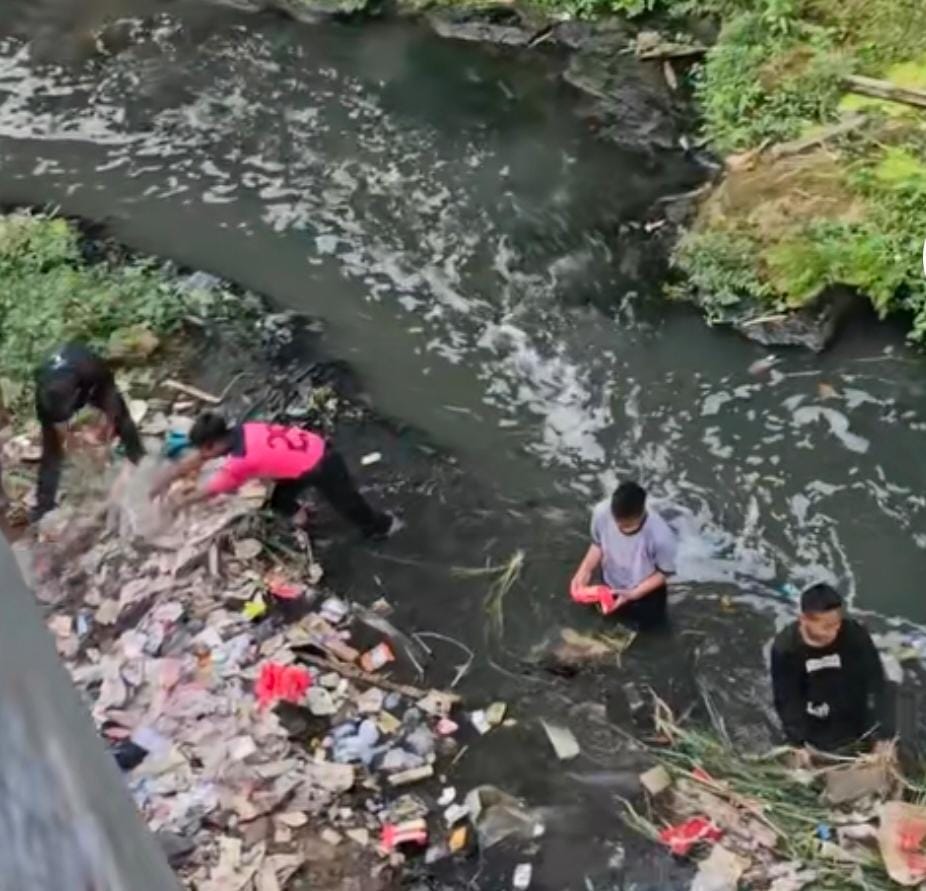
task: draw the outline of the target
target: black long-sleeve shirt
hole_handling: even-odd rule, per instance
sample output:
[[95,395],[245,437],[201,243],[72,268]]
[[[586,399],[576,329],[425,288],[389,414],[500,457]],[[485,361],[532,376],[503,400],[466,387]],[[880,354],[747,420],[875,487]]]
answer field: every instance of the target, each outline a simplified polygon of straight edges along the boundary
[[117,386],[112,371],[103,359],[82,344],[70,343],[59,348],[36,370],[36,409],[42,432],[42,453],[38,479],[37,512],[40,515],[54,506],[63,455],[63,443],[55,425],[66,422],[88,404],[104,413],[120,438],[131,461],[137,462],[144,453],[140,438]]
[[796,622],[781,631],[774,641],[771,658],[771,668],[775,706],[789,742],[794,745],[808,744],[825,751],[835,751],[850,745],[869,733],[876,739],[890,739],[894,734],[894,717],[881,659],[868,631],[857,621],[846,618],[836,638],[830,645],[818,648],[806,645]]

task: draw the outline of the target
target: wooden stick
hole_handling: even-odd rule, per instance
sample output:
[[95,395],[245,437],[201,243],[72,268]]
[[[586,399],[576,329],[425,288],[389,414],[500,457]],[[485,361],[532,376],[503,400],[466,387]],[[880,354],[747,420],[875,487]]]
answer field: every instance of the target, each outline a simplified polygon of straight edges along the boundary
[[[428,695],[431,691],[410,685],[396,682],[366,672],[352,665],[339,661],[304,653],[299,653],[299,658],[303,661],[339,674],[344,677],[418,700],[422,699]],[[457,703],[461,701],[461,696],[436,690],[450,702]]]
[[848,134],[861,127],[869,119],[863,114],[856,114],[848,117],[830,126],[821,129],[817,134],[794,140],[774,146],[768,153],[772,159],[776,159],[801,154],[826,142],[831,139]]
[[844,84],[849,91],[858,94],[926,109],[926,92],[914,89],[902,87],[887,81],[855,75],[851,75],[844,78]]
[[192,397],[200,401],[206,402],[215,405],[219,404],[222,400],[221,398],[195,387],[173,379],[169,379],[164,382],[164,386],[170,389]]
[[707,51],[706,47],[699,45],[691,45],[671,43],[666,42],[652,47],[636,50],[636,57],[642,60],[660,60],[693,58],[703,56]]

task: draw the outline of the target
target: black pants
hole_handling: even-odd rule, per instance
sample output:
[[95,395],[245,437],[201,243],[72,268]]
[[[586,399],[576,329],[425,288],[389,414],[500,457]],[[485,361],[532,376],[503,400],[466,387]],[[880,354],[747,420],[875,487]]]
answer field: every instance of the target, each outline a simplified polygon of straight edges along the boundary
[[668,618],[667,604],[668,600],[666,587],[664,586],[639,599],[620,608],[614,615],[635,625],[641,630],[650,630],[666,625]]
[[[54,508],[57,491],[59,484],[64,450],[61,436],[53,423],[43,418],[40,406],[39,415],[42,426],[42,452],[38,475],[36,512],[39,516]],[[122,395],[113,384],[100,386],[88,402],[106,415],[121,442],[130,461],[137,464],[144,454],[142,442]]]
[[375,511],[357,489],[342,456],[328,445],[321,460],[313,470],[295,479],[276,483],[271,499],[271,506],[275,511],[290,517],[297,512],[300,506],[300,496],[309,487],[317,489],[340,515],[355,525],[367,536],[382,535],[389,531],[392,521],[388,514]]

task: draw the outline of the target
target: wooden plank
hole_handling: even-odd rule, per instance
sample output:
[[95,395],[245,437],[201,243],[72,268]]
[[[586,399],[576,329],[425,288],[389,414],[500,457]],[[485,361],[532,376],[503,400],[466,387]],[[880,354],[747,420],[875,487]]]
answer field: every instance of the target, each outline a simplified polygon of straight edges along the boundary
[[856,114],[843,119],[832,125],[824,128],[814,135],[779,144],[770,149],[768,153],[770,157],[774,159],[802,154],[825,143],[831,139],[846,135],[860,128],[869,118],[864,114]]
[[164,382],[164,386],[174,391],[182,393],[200,401],[215,405],[219,404],[222,400],[221,397],[216,396],[191,385],[185,384],[179,381],[173,379],[169,379]]
[[856,75],[851,75],[844,78],[844,84],[849,91],[858,94],[926,109],[926,92],[914,89],[899,86],[890,82]]
[[[420,700],[427,696],[431,691],[410,685],[395,682],[383,677],[363,671],[357,667],[334,659],[328,659],[310,654],[299,652],[299,659],[310,664],[339,674],[343,677],[372,686],[378,687],[389,692],[394,692],[412,699]],[[457,703],[461,701],[459,695],[437,691],[450,702]]]
[[660,60],[697,58],[702,56],[708,51],[706,47],[699,45],[690,45],[666,42],[658,45],[638,48],[635,52],[638,59],[645,60]]

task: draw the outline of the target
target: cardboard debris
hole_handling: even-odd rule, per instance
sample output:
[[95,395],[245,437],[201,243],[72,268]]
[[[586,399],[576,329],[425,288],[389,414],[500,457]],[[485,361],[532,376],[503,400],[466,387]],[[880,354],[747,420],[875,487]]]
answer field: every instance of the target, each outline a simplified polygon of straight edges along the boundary
[[434,774],[433,766],[429,765],[391,774],[388,778],[390,785],[395,787],[407,785],[432,777]]
[[645,791],[652,797],[656,797],[672,786],[672,778],[666,769],[662,765],[658,765],[640,775],[640,782]]
[[578,756],[581,752],[579,745],[571,731],[562,727],[542,721],[542,725],[557,756],[561,760],[570,760]]
[[869,763],[852,763],[827,770],[825,776],[826,787],[825,796],[829,803],[838,805],[850,803],[870,795],[886,795],[892,784],[892,775],[888,764],[882,760],[874,760]]
[[720,844],[716,844],[712,849],[709,856],[704,860],[700,862],[698,872],[691,886],[691,891],[737,891],[740,879],[748,866],[748,861],[740,857]]

